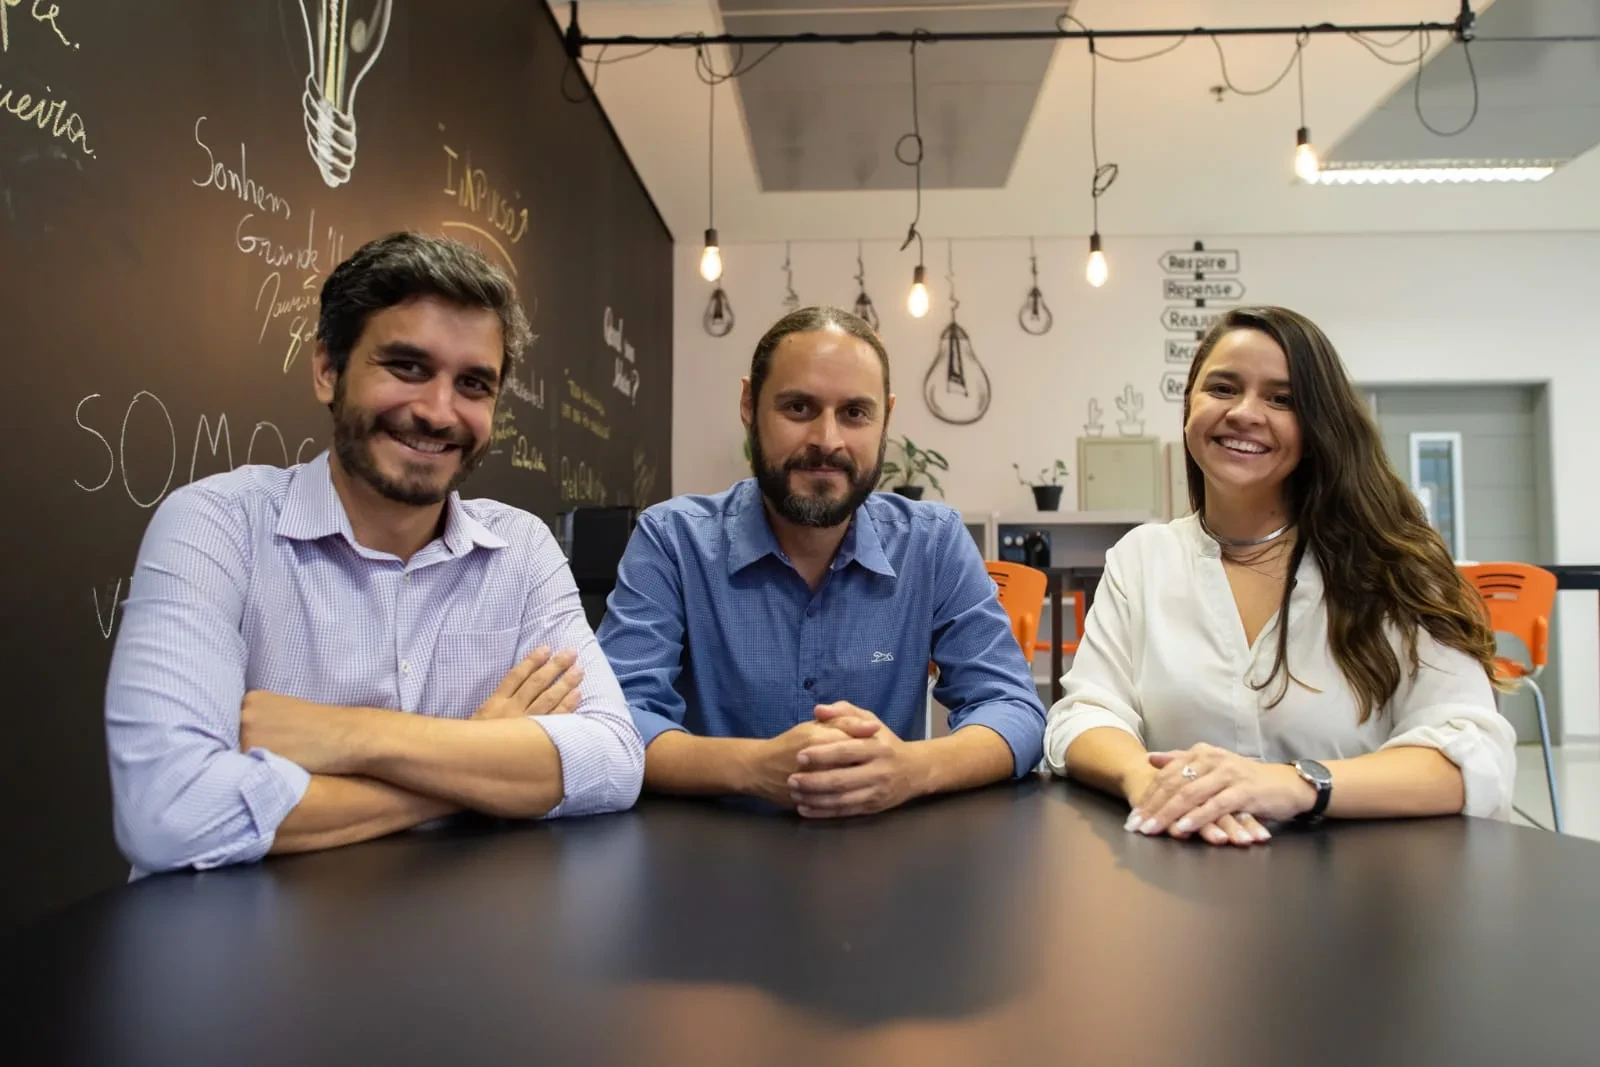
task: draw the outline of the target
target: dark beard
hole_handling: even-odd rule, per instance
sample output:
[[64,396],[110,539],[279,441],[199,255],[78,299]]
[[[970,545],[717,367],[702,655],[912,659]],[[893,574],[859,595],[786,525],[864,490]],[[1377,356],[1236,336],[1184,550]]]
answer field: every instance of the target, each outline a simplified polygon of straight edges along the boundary
[[[867,472],[859,472],[852,457],[842,449],[827,457],[815,446],[775,467],[768,463],[753,424],[747,432],[753,474],[762,493],[782,517],[796,525],[820,528],[834,527],[846,522],[875,489],[879,481],[886,452],[887,436],[882,436],[875,465]],[[792,493],[789,489],[789,473],[796,470],[815,470],[824,467],[836,468],[846,473],[849,489],[837,502],[819,495]]]
[[[365,482],[386,499],[409,506],[430,506],[442,502],[473,472],[485,456],[487,442],[480,445],[468,431],[441,431],[414,417],[408,424],[384,420],[347,407],[345,400],[345,382],[342,375],[336,385],[332,408],[334,419],[334,450],[345,472]],[[380,471],[372,453],[372,438],[383,432],[440,441],[459,446],[459,469],[442,488],[421,480],[389,478]]]

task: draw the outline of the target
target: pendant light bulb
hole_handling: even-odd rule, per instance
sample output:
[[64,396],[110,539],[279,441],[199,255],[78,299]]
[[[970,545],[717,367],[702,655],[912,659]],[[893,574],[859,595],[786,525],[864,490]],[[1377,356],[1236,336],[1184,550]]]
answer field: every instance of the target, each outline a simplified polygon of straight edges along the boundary
[[1320,163],[1310,139],[1309,128],[1301,127],[1297,130],[1294,168],[1297,175],[1302,181],[1309,183],[1316,182],[1320,171]]
[[922,318],[927,314],[930,304],[928,292],[924,281],[925,275],[925,268],[919,264],[914,270],[913,282],[908,296],[907,305],[910,314],[916,318]]
[[722,275],[723,268],[718,241],[717,231],[713,228],[705,230],[705,246],[700,263],[700,272],[706,281],[718,281]]
[[1108,277],[1108,265],[1102,249],[1100,235],[1096,232],[1091,235],[1090,242],[1090,252],[1086,265],[1086,279],[1091,286],[1098,288],[1104,285]]

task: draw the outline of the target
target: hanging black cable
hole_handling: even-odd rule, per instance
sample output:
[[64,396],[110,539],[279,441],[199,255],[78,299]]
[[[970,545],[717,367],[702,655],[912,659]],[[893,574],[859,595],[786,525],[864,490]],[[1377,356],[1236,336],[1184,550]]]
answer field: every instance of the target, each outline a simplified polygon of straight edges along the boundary
[[1088,259],[1086,265],[1086,280],[1096,288],[1103,286],[1109,275],[1098,224],[1098,211],[1099,199],[1114,183],[1118,175],[1118,168],[1115,163],[1101,164],[1099,159],[1097,126],[1098,122],[1098,57],[1094,36],[1089,36],[1088,47],[1091,60],[1090,131],[1092,162],[1091,202],[1093,222]]
[[[912,36],[910,50],[912,113],[912,131],[902,136],[895,144],[895,155],[898,162],[914,168],[915,198],[914,216],[904,241],[900,247],[903,252],[915,239],[918,249],[918,262],[914,270],[912,287],[908,297],[908,309],[913,317],[920,318],[928,311],[928,300],[925,283],[924,249],[923,238],[918,228],[920,220],[922,193],[922,165],[925,153],[923,140],[920,130],[917,52],[921,31],[915,31]],[[914,146],[914,156],[908,159],[902,150],[908,141]]]
[[1448,131],[1439,129],[1430,124],[1424,116],[1421,105],[1422,83],[1426,52],[1426,37],[1419,41],[1419,49],[1417,61],[1417,73],[1413,83],[1414,110],[1419,121],[1430,133],[1442,137],[1454,137],[1466,131],[1473,123],[1478,115],[1480,99],[1479,85],[1470,50],[1471,41],[1466,39],[1461,40],[1461,48],[1467,64],[1472,92],[1472,103],[1471,110],[1467,118],[1459,127]]

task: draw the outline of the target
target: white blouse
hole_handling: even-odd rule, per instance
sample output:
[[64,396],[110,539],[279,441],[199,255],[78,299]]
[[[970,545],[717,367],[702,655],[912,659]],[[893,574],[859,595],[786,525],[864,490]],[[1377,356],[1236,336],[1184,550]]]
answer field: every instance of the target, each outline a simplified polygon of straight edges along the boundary
[[1044,760],[1053,774],[1066,775],[1066,750],[1082,732],[1112,726],[1133,734],[1151,751],[1180,749],[1204,742],[1261,760],[1343,759],[1398,745],[1436,748],[1460,768],[1465,784],[1464,814],[1509,818],[1514,776],[1514,731],[1497,709],[1491,685],[1482,667],[1467,654],[1437,643],[1424,629],[1418,636],[1419,671],[1411,677],[1397,633],[1390,636],[1402,667],[1401,683],[1387,704],[1362,724],[1353,693],[1330,652],[1322,574],[1308,552],[1302,561],[1289,605],[1288,668],[1310,689],[1291,683],[1277,707],[1267,707],[1282,689],[1283,674],[1257,689],[1270,676],[1276,656],[1281,612],[1275,614],[1249,646],[1217,545],[1190,515],[1167,524],[1149,524],[1131,531],[1107,554],[1105,570],[1072,667],[1063,678],[1064,696],[1049,711]]

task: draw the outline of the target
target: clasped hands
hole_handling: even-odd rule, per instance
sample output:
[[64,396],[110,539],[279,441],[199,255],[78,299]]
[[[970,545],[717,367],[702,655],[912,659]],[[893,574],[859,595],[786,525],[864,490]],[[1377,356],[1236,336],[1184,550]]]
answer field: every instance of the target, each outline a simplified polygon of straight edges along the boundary
[[1152,836],[1165,833],[1182,840],[1197,834],[1210,844],[1249,846],[1272,838],[1263,821],[1285,821],[1312,807],[1317,792],[1288,765],[1257,761],[1202,742],[1186,750],[1148,753],[1148,765],[1129,777],[1125,792],[1132,808],[1124,829]]
[[816,705],[813,721],[796,725],[785,732],[755,745],[748,772],[749,792],[809,818],[837,818],[881,812],[903,804],[919,794],[919,769],[913,746],[901,739],[871,712],[846,702]]
[[[394,716],[396,712],[370,708],[326,705],[264,690],[248,691],[241,706],[239,744],[240,752],[260,747],[297,764],[314,774],[347,775],[360,773],[362,738],[378,717]],[[492,695],[469,717],[475,720],[501,719],[571,713],[579,706],[582,669],[576,665],[576,654],[568,650],[553,654],[549,648],[537,649],[513,667],[504,677]]]

